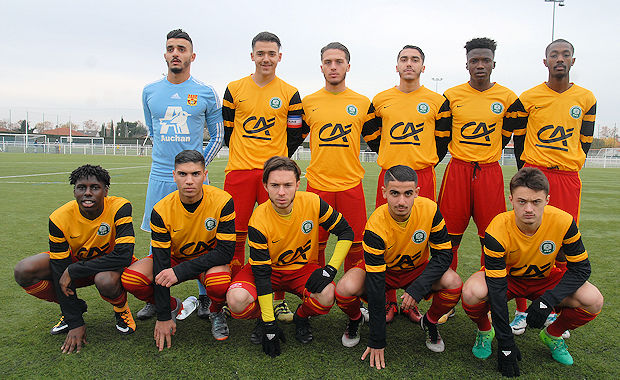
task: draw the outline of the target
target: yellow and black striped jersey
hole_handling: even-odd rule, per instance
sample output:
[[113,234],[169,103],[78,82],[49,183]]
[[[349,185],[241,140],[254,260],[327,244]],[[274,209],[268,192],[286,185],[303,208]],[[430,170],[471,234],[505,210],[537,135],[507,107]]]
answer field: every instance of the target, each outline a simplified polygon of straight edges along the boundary
[[369,347],[382,348],[386,346],[385,321],[385,270],[400,272],[411,271],[427,264],[420,275],[408,286],[407,292],[418,302],[431,291],[432,285],[447,271],[452,260],[451,242],[443,219],[436,203],[424,197],[417,197],[414,202],[409,219],[403,223],[396,222],[389,213],[389,205],[385,204],[376,209],[368,220],[364,234],[363,243],[366,277],[365,287],[368,298],[370,317],[370,330]]
[[571,215],[557,208],[548,205],[544,207],[542,223],[532,237],[521,232],[516,224],[514,211],[505,212],[496,216],[487,227],[484,239],[485,276],[493,321],[496,331],[496,337],[500,345],[510,345],[514,340],[510,326],[506,295],[508,287],[508,278],[526,281],[548,278],[555,263],[555,257],[562,248],[567,258],[567,270],[555,286],[544,291],[540,298],[547,305],[554,308],[565,298],[575,293],[589,278],[591,271],[587,252],[583,245],[580,233],[574,220]]
[[89,260],[108,254],[114,251],[117,245],[125,250],[130,249],[127,258],[130,263],[133,252],[133,246],[135,242],[132,220],[132,210],[130,202],[126,199],[114,196],[106,196],[104,200],[104,208],[102,214],[94,220],[90,220],[81,215],[77,201],[70,201],[53,212],[49,218],[49,236],[50,258],[58,260],[72,257],[80,261]]
[[303,140],[301,136],[302,114],[301,98],[296,88],[277,77],[263,87],[258,86],[250,75],[239,80],[230,83],[225,92],[222,109],[225,131],[225,141],[229,148],[229,158],[225,171],[239,170],[262,169],[264,162],[269,158],[276,155],[285,156],[292,154]]
[[315,194],[302,191],[297,191],[295,197],[291,214],[285,217],[278,214],[273,207],[270,200],[263,203],[255,209],[250,219],[248,232],[250,251],[249,264],[254,265],[267,265],[276,270],[298,270],[309,262],[318,263],[318,236],[319,226],[330,232],[338,234],[344,226],[349,227],[343,216]]
[[[579,171],[585,162],[587,151],[593,140],[593,136],[596,113],[596,99],[591,91],[573,84],[570,88],[562,93],[558,93],[544,83],[524,92],[520,97],[527,116],[527,127],[514,130],[515,136],[515,153],[522,151],[521,160],[533,165],[570,171]],[[525,138],[516,138],[525,134]]]
[[450,112],[447,100],[441,95],[422,86],[413,92],[405,93],[394,87],[375,95],[372,102],[375,108],[375,114],[378,121],[374,124],[379,132],[375,135],[373,131],[372,136],[380,140],[377,164],[386,170],[395,165],[407,165],[417,170],[436,165],[439,160],[437,152],[437,140],[443,138],[449,138],[451,125]]
[[369,99],[347,88],[343,92],[336,94],[323,89],[305,97],[302,101],[304,110],[303,123],[304,133],[310,132],[311,160],[306,172],[306,176],[309,185],[318,190],[325,191],[343,191],[354,187],[359,184],[365,173],[359,159],[360,149],[360,135],[364,136],[364,128],[374,117],[374,111]]
[[581,240],[581,235],[571,215],[557,208],[547,205],[544,209],[542,223],[533,236],[527,236],[519,230],[516,224],[514,210],[502,213],[496,216],[486,229],[484,250],[485,254],[485,273],[487,277],[502,277],[509,276],[523,278],[545,278],[549,276],[551,270],[555,265],[555,258],[562,247],[568,262],[579,262],[587,259],[588,255]]
[[389,213],[388,205],[384,204],[375,210],[368,220],[365,230],[363,244],[365,255],[367,272],[382,272],[388,269],[394,271],[415,269],[428,261],[432,250],[437,251],[451,250],[451,245],[443,218],[440,213],[436,203],[429,199],[422,197],[416,197],[410,216],[405,226],[402,226],[393,219]]
[[496,83],[490,88],[482,92],[475,89],[467,82],[447,90],[444,95],[449,102],[452,118],[451,139],[448,145],[448,149],[453,157],[468,162],[488,163],[495,162],[500,159],[503,147],[509,141],[515,127],[518,126],[523,115],[518,113],[524,109],[519,100],[513,91]]
[[151,244],[154,249],[164,249],[168,255],[180,261],[192,259],[209,252],[222,242],[230,242],[234,244],[236,240],[234,225],[235,214],[231,195],[225,191],[213,186],[202,184],[203,197],[195,210],[191,212],[183,204],[180,199],[178,190],[166,196],[154,206],[151,221],[152,237]]

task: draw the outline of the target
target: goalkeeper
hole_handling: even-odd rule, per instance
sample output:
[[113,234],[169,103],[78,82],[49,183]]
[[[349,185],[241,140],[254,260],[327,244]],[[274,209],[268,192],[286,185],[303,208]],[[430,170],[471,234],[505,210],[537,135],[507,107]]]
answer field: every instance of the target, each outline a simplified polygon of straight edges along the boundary
[[[294,315],[295,338],[305,345],[313,339],[308,317],[327,314],[334,303],[334,278],[352,243],[353,231],[343,216],[315,194],[299,191],[301,170],[295,162],[286,157],[275,156],[265,161],[262,180],[270,200],[263,203],[255,209],[250,219],[248,233],[251,258],[234,279],[227,294],[227,301],[233,317],[241,319],[259,319],[251,337],[253,343],[262,344],[264,353],[273,357],[280,355],[280,340],[285,341],[284,335],[276,323],[273,312],[272,299],[273,291],[281,290],[295,294],[303,300]],[[324,268],[318,265],[318,243],[319,225],[339,238],[330,261]]]

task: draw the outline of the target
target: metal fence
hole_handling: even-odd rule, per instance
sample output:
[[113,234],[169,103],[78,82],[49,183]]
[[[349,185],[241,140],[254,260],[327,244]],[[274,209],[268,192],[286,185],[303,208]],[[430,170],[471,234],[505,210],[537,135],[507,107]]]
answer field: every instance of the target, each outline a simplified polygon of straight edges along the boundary
[[[152,146],[148,145],[132,144],[96,144],[62,143],[57,142],[51,143],[28,142],[25,146],[23,141],[0,141],[0,152],[25,153],[68,154],[91,155],[147,156],[152,155]],[[590,150],[584,167],[593,168],[620,168],[620,156],[612,155],[601,155],[599,150]],[[499,162],[502,166],[507,165],[516,166],[516,162],[514,154],[503,152]],[[292,158],[296,160],[310,160],[310,150],[306,148],[299,148]],[[359,159],[363,162],[376,162],[377,154],[371,151],[361,151]],[[218,154],[217,158],[228,158],[228,148],[223,147]],[[449,152],[441,162],[447,164],[450,158]]]

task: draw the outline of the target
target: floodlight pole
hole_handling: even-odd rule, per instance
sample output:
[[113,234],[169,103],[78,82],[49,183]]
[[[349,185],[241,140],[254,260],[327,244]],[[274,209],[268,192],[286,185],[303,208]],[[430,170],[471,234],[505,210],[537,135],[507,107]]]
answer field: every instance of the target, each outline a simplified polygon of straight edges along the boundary
[[552,30],[551,41],[554,41],[554,32],[555,18],[556,4],[557,2],[559,6],[563,6],[565,5],[564,2],[566,0],[545,0],[545,2],[552,2],[553,4],[553,9],[552,26]]
[[438,92],[438,85],[439,81],[440,81],[444,78],[440,77],[432,77],[432,79],[435,83],[435,92]]
[[70,154],[72,154],[72,139],[71,122],[71,115],[69,115],[69,124],[68,122],[69,128],[69,136]]
[[25,138],[24,153],[28,152],[27,151],[28,137],[28,124],[29,118],[28,111],[26,111],[26,115],[25,132]]

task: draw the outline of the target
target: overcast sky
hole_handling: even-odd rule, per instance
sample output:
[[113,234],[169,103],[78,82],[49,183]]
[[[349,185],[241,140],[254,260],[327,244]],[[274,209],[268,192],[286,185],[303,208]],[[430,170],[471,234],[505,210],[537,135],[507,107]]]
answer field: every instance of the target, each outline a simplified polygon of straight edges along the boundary
[[[415,1],[411,0],[305,1],[192,1],[64,1],[3,1],[0,28],[6,48],[0,59],[0,120],[16,120],[25,118],[27,110],[32,122],[60,119],[61,123],[71,118],[75,122],[92,119],[102,122],[112,119],[143,120],[141,94],[144,85],[161,77],[167,71],[163,57],[165,36],[170,29],[183,28],[191,35],[197,56],[191,70],[195,77],[214,86],[221,97],[228,82],[253,73],[254,67],[249,55],[251,38],[258,32],[266,30],[276,33],[281,38],[283,57],[276,74],[297,88],[304,97],[325,85],[319,69],[321,47],[332,41],[343,42],[351,51],[351,70],[347,78],[348,87],[369,97],[398,83],[395,67],[397,51],[405,44],[419,45],[426,54],[426,69],[421,82],[434,91],[437,83],[439,92],[469,80],[463,44],[473,37],[490,37],[498,42],[493,80],[519,93],[546,80],[547,71],[542,62],[545,46],[550,42],[553,5],[542,0]],[[571,71],[571,81],[593,91],[598,100],[597,126],[614,126],[620,119],[614,109],[620,109],[616,88],[620,83],[618,65],[620,61],[618,17],[620,6],[617,1],[566,0],[564,7],[556,7],[555,38],[566,38],[575,45],[576,62]],[[443,79],[434,83],[433,77]]]

